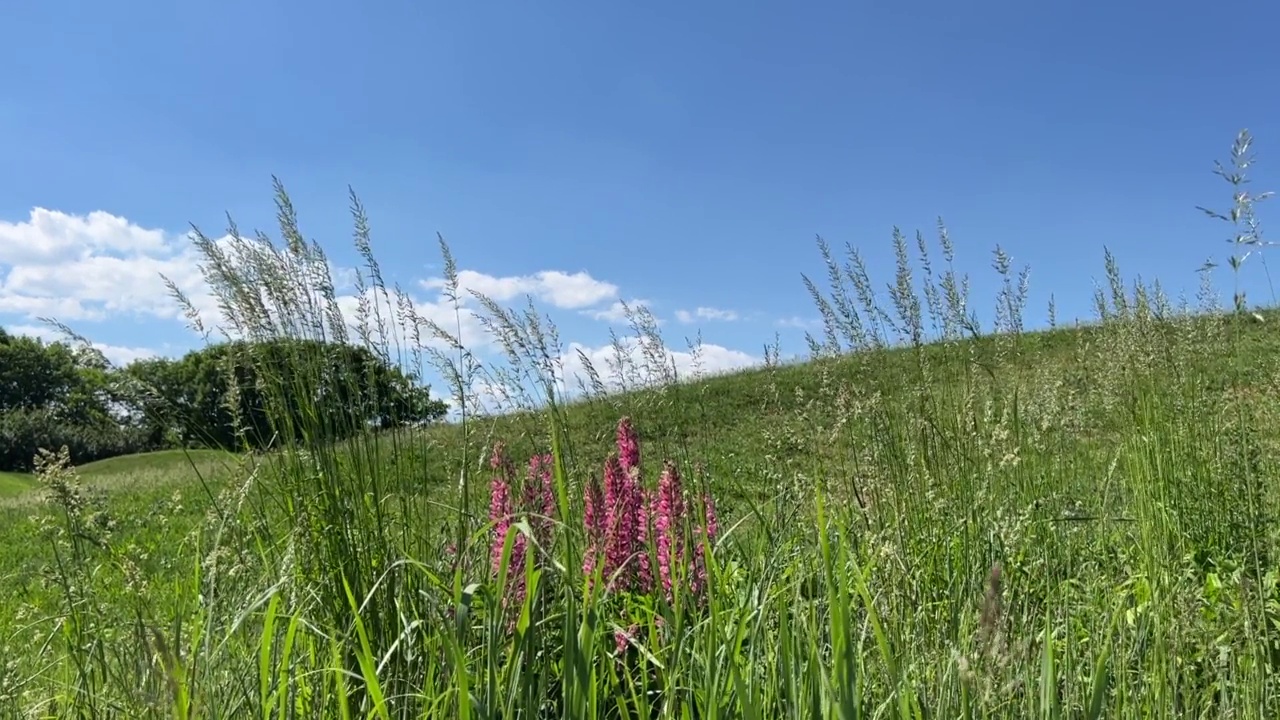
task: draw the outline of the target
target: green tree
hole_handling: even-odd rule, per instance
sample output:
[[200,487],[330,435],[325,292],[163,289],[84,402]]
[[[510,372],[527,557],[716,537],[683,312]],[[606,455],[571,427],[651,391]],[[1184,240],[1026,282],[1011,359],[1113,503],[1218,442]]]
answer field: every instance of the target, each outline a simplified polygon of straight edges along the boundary
[[0,413],[21,409],[25,410],[51,408],[63,402],[80,381],[73,351],[61,343],[45,344],[37,338],[14,335],[0,329]]
[[138,359],[117,371],[116,379],[126,408],[122,421],[138,429],[153,445],[169,447],[187,445],[192,439],[187,434],[194,401],[192,386],[183,375],[184,365],[181,361],[162,357]]
[[444,402],[430,397],[429,389],[364,347],[311,340],[285,339],[268,342],[222,342],[191,352],[178,361],[151,359],[133,363],[122,371],[136,394],[132,403],[138,415],[148,418],[144,424],[150,437],[165,436],[182,443],[222,447],[266,447],[284,436],[302,440],[318,433],[328,440],[348,437],[370,425],[385,427],[439,420],[448,412]]
[[45,343],[36,338],[15,335],[0,329],[0,470],[28,470],[38,449],[55,450],[65,445],[77,464],[117,455],[154,449],[144,434],[122,422],[121,414],[124,409],[113,372],[101,353],[89,347],[74,348],[62,342]]

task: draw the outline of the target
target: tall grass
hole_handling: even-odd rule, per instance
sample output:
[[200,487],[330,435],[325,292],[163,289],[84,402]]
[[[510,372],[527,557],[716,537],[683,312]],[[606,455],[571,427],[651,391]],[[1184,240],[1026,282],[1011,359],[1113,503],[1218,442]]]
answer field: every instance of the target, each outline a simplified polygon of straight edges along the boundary
[[[1237,291],[1232,313],[1219,310],[1206,273],[1196,301],[1172,301],[1159,286],[1127,282],[1109,251],[1095,299],[1096,324],[1029,334],[1024,323],[1030,275],[999,247],[991,260],[1000,285],[989,323],[983,326],[945,225],[938,225],[939,270],[925,236],[892,235],[896,274],[881,294],[857,248],[819,244],[826,282],[803,278],[823,322],[807,366],[784,366],[775,347],[764,369],[703,385],[678,376],[651,313],[630,308],[632,337],[617,337],[611,368],[588,367],[574,400],[554,324],[532,307],[508,309],[483,296],[463,297],[454,257],[441,239],[454,327],[422,317],[407,293],[383,281],[364,208],[353,198],[354,242],[363,259],[355,304],[344,307],[321,247],[305,240],[285,190],[276,186],[280,243],[262,237],[196,238],[229,335],[250,339],[289,337],[360,343],[413,370],[432,364],[447,381],[458,421],[447,429],[375,431],[359,417],[286,412],[289,403],[321,393],[321,358],[297,356],[292,374],[262,361],[259,376],[281,440],[275,452],[246,457],[170,565],[155,569],[112,538],[111,502],[94,499],[56,453],[44,459],[49,594],[1,636],[0,713],[17,717],[505,718],[1274,717],[1280,605],[1276,559],[1277,362],[1259,338],[1260,321]],[[1262,241],[1245,182],[1250,138],[1243,133],[1232,150],[1233,209],[1213,215],[1238,224],[1236,247],[1257,250]],[[487,364],[458,337],[474,306],[504,360]],[[483,403],[505,397],[501,417]]]

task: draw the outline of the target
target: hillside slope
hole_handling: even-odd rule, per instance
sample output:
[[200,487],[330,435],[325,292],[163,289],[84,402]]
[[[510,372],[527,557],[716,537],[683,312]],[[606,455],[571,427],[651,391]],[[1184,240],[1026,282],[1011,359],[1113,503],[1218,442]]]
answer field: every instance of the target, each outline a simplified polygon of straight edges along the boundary
[[28,490],[35,486],[36,482],[34,476],[16,473],[10,473],[0,472],[0,498],[15,496]]
[[[742,476],[742,462],[800,467],[816,453],[839,456],[867,439],[848,434],[854,417],[877,406],[890,415],[911,413],[905,400],[929,404],[931,413],[962,415],[970,411],[972,403],[998,396],[1014,404],[1013,409],[1059,433],[1058,441],[1073,446],[1130,424],[1133,416],[1117,404],[1139,379],[1155,390],[1170,389],[1175,382],[1198,382],[1205,390],[1225,393],[1233,383],[1262,384],[1271,358],[1280,357],[1280,312],[1267,310],[1260,317],[1186,316],[1165,322],[1152,319],[1030,332],[1015,336],[988,336],[925,346],[861,352],[759,369],[568,403],[557,411],[581,470],[596,470],[613,440],[613,427],[621,415],[631,416],[651,455],[697,461],[717,473]],[[455,481],[464,446],[473,465],[496,439],[515,444],[525,453],[548,447],[548,420],[545,412],[524,412],[472,420],[466,429],[455,423],[423,430],[423,443],[403,443],[389,453],[421,462],[432,481]],[[735,482],[726,491],[736,495],[749,490]]]
[[[654,489],[666,459],[674,459],[688,489],[710,492],[721,518],[715,544],[714,613],[688,617],[689,643],[670,643],[655,621],[699,606],[669,604],[661,592],[608,595],[596,603],[602,621],[584,655],[616,668],[617,627],[638,628],[657,660],[694,686],[731,675],[728,667],[701,664],[736,637],[740,653],[791,660],[778,687],[822,687],[832,646],[860,671],[868,697],[908,696],[949,716],[971,703],[1042,716],[1046,696],[1077,717],[1095,700],[1096,678],[1115,677],[1107,706],[1133,716],[1133,698],[1156,689],[1200,715],[1219,715],[1219,696],[1241,705],[1269,676],[1265,649],[1277,641],[1269,615],[1249,626],[1239,616],[1265,582],[1266,604],[1280,598],[1273,575],[1257,573],[1275,557],[1280,468],[1280,339],[1270,313],[1261,322],[1243,317],[1132,318],[1095,327],[954,341],[923,347],[850,354],[568,404],[553,418],[533,412],[419,430],[376,433],[254,466],[243,456],[173,452],[123,457],[84,466],[68,507],[34,512],[33,492],[0,503],[0,626],[25,628],[10,643],[35,697],[54,696],[70,671],[50,672],[46,655],[21,651],[57,634],[26,619],[59,616],[70,586],[93,602],[88,621],[146,648],[144,616],[158,627],[197,626],[233,640],[217,656],[228,674],[204,676],[211,706],[243,708],[243,677],[259,677],[269,687],[337,673],[328,641],[351,623],[351,597],[362,597],[373,656],[393,658],[379,673],[382,685],[409,694],[439,665],[435,655],[397,656],[405,618],[422,628],[424,646],[442,650],[456,625],[439,620],[475,596],[507,597],[491,575],[489,449],[501,440],[518,467],[534,452],[547,452],[551,423],[562,423],[571,454],[565,537],[583,537],[582,482],[601,475],[621,416],[631,417],[640,435],[639,484]],[[482,673],[521,663],[542,682],[576,682],[559,661],[526,663],[494,604],[481,601],[465,653]],[[541,574],[542,622],[554,625],[582,603],[583,579],[571,565]],[[204,610],[211,588],[234,608],[278,608],[287,623]],[[96,691],[128,707],[144,707],[131,675]],[[261,649],[282,642],[285,627],[301,649],[285,663],[260,665]],[[874,608],[885,639],[839,646]],[[627,686],[604,670],[588,681],[600,697],[627,696]],[[957,661],[1001,691],[986,694],[957,685]],[[1239,659],[1227,691],[1210,667],[1225,653]],[[539,633],[549,658],[569,652],[555,644],[586,631]],[[783,692],[763,698],[769,716],[784,716]],[[869,591],[857,595],[850,583],[860,573]],[[149,661],[136,664],[138,676],[152,678]],[[898,676],[897,657],[910,659],[910,670]],[[76,667],[72,648],[58,667]],[[46,532],[66,522],[77,533]],[[293,600],[283,588],[306,588]]]

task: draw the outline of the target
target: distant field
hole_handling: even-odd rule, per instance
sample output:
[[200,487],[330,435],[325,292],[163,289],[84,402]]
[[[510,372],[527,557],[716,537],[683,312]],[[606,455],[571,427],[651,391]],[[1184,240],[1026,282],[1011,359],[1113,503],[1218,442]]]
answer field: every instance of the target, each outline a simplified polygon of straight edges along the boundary
[[36,485],[36,481],[33,476],[25,474],[0,472],[0,498],[15,496],[28,490]]
[[[212,451],[169,451],[113,458],[75,469],[87,504],[83,512],[87,518],[99,510],[111,521],[110,541],[145,556],[157,579],[164,577],[175,560],[184,567],[189,557],[184,545],[193,529],[206,519],[214,496],[222,490],[237,458],[233,455]],[[40,532],[41,517],[61,521],[56,511],[42,511],[41,494],[34,491],[39,482],[31,475],[0,472],[0,628],[6,627],[20,597],[38,605],[50,600],[39,580],[41,569],[54,560],[49,539]]]
[[87,480],[97,478],[118,477],[127,475],[150,474],[190,473],[193,467],[197,468],[236,462],[237,456],[233,454],[214,450],[166,450],[156,452],[121,456],[86,464],[77,468],[78,474]]

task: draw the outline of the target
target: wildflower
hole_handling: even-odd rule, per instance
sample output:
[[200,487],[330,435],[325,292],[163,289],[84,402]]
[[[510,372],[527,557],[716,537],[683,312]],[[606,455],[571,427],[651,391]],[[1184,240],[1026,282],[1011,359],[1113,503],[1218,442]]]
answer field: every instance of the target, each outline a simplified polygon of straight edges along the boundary
[[708,585],[708,580],[705,554],[706,548],[711,546],[718,532],[718,522],[713,499],[709,493],[703,493],[702,500],[704,521],[699,538],[692,549],[692,563],[691,592],[697,597],[702,597]]
[[709,541],[712,540],[718,535],[718,520],[714,500],[710,493],[704,493],[703,497],[704,515],[704,530]]
[[638,521],[641,513],[642,497],[638,482],[631,474],[624,471],[618,455],[612,453],[606,463],[605,472],[605,569],[606,575],[616,575],[615,584],[611,587],[621,590],[631,590],[636,584],[635,566],[630,563],[631,558],[640,550]]
[[555,515],[555,501],[553,485],[553,457],[548,455],[535,455],[530,458],[524,497],[524,510],[539,514],[532,522],[538,542],[545,546],[549,541],[552,522]]
[[630,529],[634,534],[637,557],[636,571],[633,578],[635,591],[648,592],[652,585],[652,575],[651,560],[647,550],[650,534],[652,497],[643,487],[640,472],[640,452],[638,436],[629,417],[623,417],[619,421],[616,433],[616,442],[619,460],[627,485],[626,489],[631,507],[635,514],[634,524]]
[[[693,499],[687,498],[680,472],[672,461],[665,462],[656,489],[645,489],[641,474],[639,441],[629,418],[622,418],[617,425],[616,450],[607,457],[603,475],[592,475],[583,486],[583,522],[586,544],[582,570],[591,579],[597,569],[608,582],[607,590],[649,594],[659,585],[668,601],[673,603],[678,583],[684,583],[683,590],[701,599],[708,588],[706,553],[719,531],[714,499],[704,493]],[[493,477],[490,513],[494,528],[493,571],[500,570],[504,542],[516,514],[527,514],[535,548],[549,545],[556,508],[553,475],[553,457],[544,454],[531,456],[519,485],[501,442],[495,446],[490,465],[497,471]],[[531,538],[519,533],[513,537],[509,563],[511,577],[502,604],[521,600],[525,591],[522,568]],[[619,648],[632,633],[622,631]]]
[[[490,518],[494,525],[491,552],[492,569],[495,574],[500,573],[506,537],[510,531],[516,510],[511,485],[512,476],[511,465],[502,443],[496,443],[490,460],[491,467],[497,471],[491,482]],[[528,539],[521,533],[517,532],[514,537],[508,563],[508,586],[503,598],[504,605],[518,603],[524,598],[524,557]]]
[[673,599],[673,575],[676,571],[681,556],[680,539],[680,522],[684,515],[684,509],[680,476],[673,462],[667,461],[660,478],[653,509],[659,577],[668,600]]
[[[513,512],[512,501],[509,483],[502,473],[494,476],[491,482],[490,519],[494,524],[493,532],[494,538],[491,550],[493,571],[497,573],[500,568],[504,540],[510,529]],[[495,446],[494,463],[495,467],[500,467],[499,455],[502,451],[501,445]]]
[[616,654],[621,655],[626,651],[628,645],[633,643],[635,637],[639,630],[638,624],[633,624],[625,630],[621,629],[616,629],[614,633],[615,646]]
[[637,590],[644,592],[649,592],[653,586],[651,559],[648,549],[651,535],[652,513],[651,509],[653,504],[654,494],[638,487],[636,541],[638,551],[637,578]]
[[629,473],[638,472],[640,460],[638,437],[629,417],[625,417],[619,420],[616,435],[616,442],[620,461],[623,471]]

